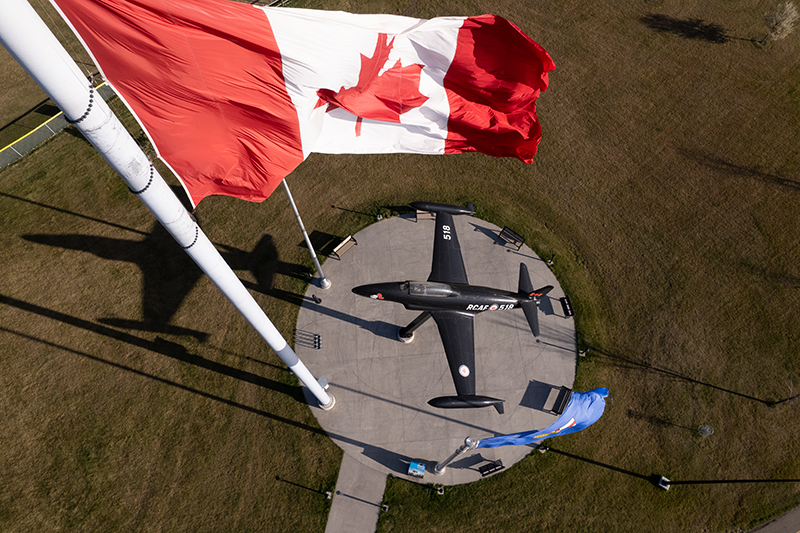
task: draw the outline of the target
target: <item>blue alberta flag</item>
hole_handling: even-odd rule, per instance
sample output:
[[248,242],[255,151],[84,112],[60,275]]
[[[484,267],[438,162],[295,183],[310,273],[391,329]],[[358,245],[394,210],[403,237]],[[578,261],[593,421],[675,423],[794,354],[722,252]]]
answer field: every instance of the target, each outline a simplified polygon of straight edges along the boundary
[[569,402],[563,413],[553,424],[542,430],[537,430],[506,435],[502,435],[480,440],[476,448],[491,448],[510,445],[525,445],[554,436],[558,436],[576,432],[582,430],[595,422],[602,416],[605,406],[605,399],[609,393],[608,388],[596,388],[583,393],[573,392]]

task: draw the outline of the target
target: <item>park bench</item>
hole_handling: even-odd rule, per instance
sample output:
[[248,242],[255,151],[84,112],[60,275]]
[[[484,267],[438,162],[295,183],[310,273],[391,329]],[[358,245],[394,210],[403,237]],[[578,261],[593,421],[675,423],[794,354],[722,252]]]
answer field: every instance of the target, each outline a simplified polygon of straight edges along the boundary
[[567,318],[575,315],[574,310],[572,306],[571,301],[568,296],[565,295],[564,297],[560,298],[560,300],[565,317]]
[[549,411],[554,414],[558,415],[562,414],[568,403],[571,397],[572,389],[562,386],[560,387],[553,387],[551,390],[547,400],[544,405],[544,409]]
[[517,250],[519,250],[526,240],[512,230],[506,226],[502,230],[498,237],[506,243],[516,247]]
[[479,471],[482,477],[485,477],[489,475],[505,468],[501,460],[495,460],[497,461],[492,461],[478,468]]
[[335,247],[331,253],[331,255],[336,257],[339,260],[341,260],[341,256],[353,246],[358,244],[355,238],[351,235],[349,235],[344,239]]
[[423,220],[435,220],[435,213],[431,212],[432,211],[417,210],[416,213],[416,222],[419,222]]

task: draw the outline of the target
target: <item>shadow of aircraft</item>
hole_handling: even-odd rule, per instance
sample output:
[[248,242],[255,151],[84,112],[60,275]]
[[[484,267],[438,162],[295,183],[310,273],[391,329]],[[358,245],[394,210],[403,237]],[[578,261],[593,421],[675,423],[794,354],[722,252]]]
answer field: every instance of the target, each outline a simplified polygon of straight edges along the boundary
[[[186,297],[202,276],[202,272],[188,255],[178,249],[174,240],[159,222],[155,224],[142,240],[123,239],[76,234],[56,235],[31,234],[21,236],[27,241],[65,249],[86,252],[107,260],[135,263],[143,275],[142,321],[115,317],[105,317],[97,320],[102,323],[120,328],[176,335],[191,335],[201,341],[207,340],[208,333],[171,325],[169,323]],[[278,259],[278,252],[270,235],[264,235],[251,252],[224,245],[217,244],[223,258],[234,270],[250,270],[254,275],[258,284],[245,283],[246,287],[271,296],[271,287],[276,273],[309,280],[310,270],[306,267],[283,262]],[[287,299],[291,293],[275,295]]]
[[65,249],[86,252],[107,260],[135,263],[143,274],[142,321],[117,318],[104,318],[98,320],[104,323],[123,328],[161,333],[193,336],[201,341],[207,339],[208,333],[168,325],[185,298],[201,277],[202,272],[188,255],[178,250],[174,240],[160,224],[156,223],[143,240],[134,240],[72,234],[60,235],[22,235],[23,240]]
[[308,281],[313,277],[313,272],[309,267],[281,261],[272,235],[264,234],[251,252],[226,245],[215,244],[225,261],[234,271],[249,271],[255,276],[257,286],[250,284],[250,288],[265,294],[271,295],[274,278],[277,274],[291,277],[301,280]]

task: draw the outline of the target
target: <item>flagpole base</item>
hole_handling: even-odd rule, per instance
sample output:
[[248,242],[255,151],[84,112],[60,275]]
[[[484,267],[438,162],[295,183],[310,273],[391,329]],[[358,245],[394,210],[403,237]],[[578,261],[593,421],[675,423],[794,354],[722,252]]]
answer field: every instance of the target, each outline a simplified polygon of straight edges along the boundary
[[445,473],[448,464],[457,457],[465,453],[465,452],[476,448],[480,441],[479,439],[474,439],[471,437],[466,437],[464,444],[459,447],[453,454],[444,461],[435,465],[433,471],[434,475],[441,475]]
[[332,283],[328,278],[324,277],[320,279],[320,286],[323,290],[327,290],[328,289],[332,286]]
[[332,394],[328,393],[329,398],[330,397],[331,401],[328,405],[324,405],[320,404],[320,408],[325,411],[329,411],[329,410],[333,409],[334,406],[336,402],[335,398]]

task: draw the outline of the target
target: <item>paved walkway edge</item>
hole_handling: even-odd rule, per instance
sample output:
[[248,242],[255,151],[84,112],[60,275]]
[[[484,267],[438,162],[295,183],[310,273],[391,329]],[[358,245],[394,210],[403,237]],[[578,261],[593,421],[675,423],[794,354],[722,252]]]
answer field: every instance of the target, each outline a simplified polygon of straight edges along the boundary
[[[58,113],[44,122],[15,141],[0,150],[0,169],[5,167],[18,160],[31,151],[39,146],[59,132],[70,125],[60,110]],[[105,101],[117,95],[110,86],[104,82],[95,88]],[[49,99],[46,103],[53,104]]]
[[325,533],[375,533],[385,487],[387,475],[360,463],[345,452],[341,465],[326,527]]

